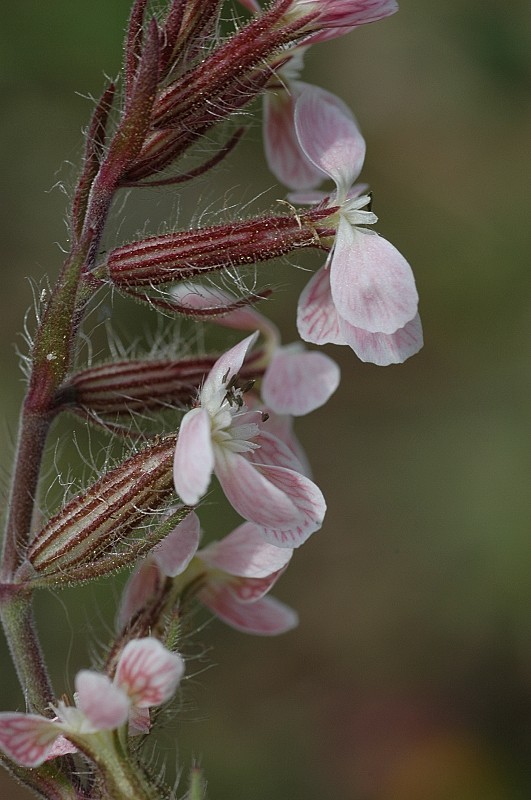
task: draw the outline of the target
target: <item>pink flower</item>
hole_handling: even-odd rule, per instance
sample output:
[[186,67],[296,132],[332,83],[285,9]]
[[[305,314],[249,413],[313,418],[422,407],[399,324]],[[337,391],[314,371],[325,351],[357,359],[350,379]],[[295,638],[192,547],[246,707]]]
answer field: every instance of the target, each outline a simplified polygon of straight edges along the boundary
[[418,312],[418,296],[412,271],[407,261],[390,243],[365,226],[375,224],[377,217],[366,209],[371,199],[351,189],[362,167],[365,154],[365,143],[347,106],[335,96],[311,86],[303,92],[296,103],[295,124],[298,140],[307,157],[336,183],[336,193],[324,201],[333,211],[330,219],[336,226],[335,241],[326,265],[316,273],[301,295],[298,308],[298,329],[302,339],[318,344],[328,342],[350,345],[361,360],[383,365],[402,362],[422,347],[422,332]]
[[316,485],[301,473],[303,468],[292,452],[278,439],[267,432],[260,412],[246,410],[242,392],[235,384],[247,352],[257,337],[256,332],[220,357],[207,377],[198,397],[198,405],[183,417],[177,441],[174,462],[174,480],[177,493],[186,505],[195,505],[207,491],[214,471],[231,504],[240,515],[257,525],[266,540],[280,547],[297,547],[321,526],[326,508],[322,494]]
[[119,728],[129,720],[140,725],[143,733],[149,729],[149,718],[146,725],[147,708],[160,705],[172,696],[184,672],[184,663],[178,655],[170,652],[156,639],[148,637],[128,642],[120,656],[113,681],[107,675],[88,670],[79,671],[75,680],[75,706],[69,706],[60,701],[55,709],[57,716],[52,720],[38,715],[15,712],[0,713],[0,748],[13,760],[26,767],[36,767],[45,761],[70,752],[77,752],[77,744],[84,744],[88,752],[95,751],[104,740],[91,740],[92,734]]
[[310,43],[340,36],[361,25],[377,21],[391,15],[398,10],[398,3],[394,0],[293,0],[289,14],[293,16],[301,16],[305,15],[309,16],[308,28],[317,31],[314,35],[310,37]]
[[164,585],[167,577],[175,578],[183,589],[192,584],[196,585],[198,599],[225,623],[241,631],[261,635],[276,635],[291,629],[297,624],[297,614],[275,598],[265,596],[286,568],[292,556],[292,549],[277,547],[266,542],[257,526],[249,522],[244,523],[223,539],[197,551],[199,536],[199,519],[192,511],[134,571],[125,589],[119,616],[119,624],[122,629],[150,598],[156,597]]

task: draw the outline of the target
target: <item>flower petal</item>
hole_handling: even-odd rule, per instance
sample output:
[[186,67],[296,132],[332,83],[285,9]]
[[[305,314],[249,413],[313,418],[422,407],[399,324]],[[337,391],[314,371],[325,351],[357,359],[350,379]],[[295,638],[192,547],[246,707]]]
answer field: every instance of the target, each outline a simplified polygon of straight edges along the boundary
[[330,269],[331,293],[338,315],[355,327],[368,331],[390,334],[405,326],[417,314],[418,296],[411,267],[403,256],[388,241],[371,231],[354,227],[342,216],[338,228]]
[[224,392],[224,387],[240,370],[248,351],[252,346],[259,335],[258,331],[243,340],[223,354],[215,363],[205,380],[201,393],[201,403],[208,403],[211,398],[216,398],[219,394]]
[[336,184],[340,201],[344,199],[361,170],[365,156],[365,143],[350,109],[344,102],[334,95],[318,87],[307,86],[296,101],[295,108],[295,127],[298,140],[305,154],[316,167],[326,173]]
[[153,549],[152,554],[163,573],[170,577],[174,577],[184,571],[196,553],[200,537],[200,524],[198,516],[192,511]]
[[287,631],[295,627],[298,623],[298,617],[295,611],[279,601],[270,597],[264,597],[253,603],[240,604],[227,589],[217,591],[207,588],[200,593],[200,599],[212,612],[228,625],[243,632],[259,635],[276,635]]
[[61,735],[61,730],[57,723],[38,715],[15,712],[1,712],[0,717],[0,748],[12,759],[19,764],[30,768],[39,766],[48,758],[54,742]]
[[207,566],[219,569],[231,575],[249,578],[261,578],[266,577],[285,567],[291,559],[292,551],[287,548],[279,548],[269,544],[263,539],[258,526],[251,522],[245,522],[222,539],[207,546],[197,554]]
[[325,354],[314,351],[305,351],[296,345],[277,349],[263,379],[261,393],[266,405],[277,413],[297,416],[306,414],[325,404],[340,383],[340,370],[336,363]]
[[95,731],[118,728],[126,722],[129,712],[129,701],[123,690],[112,683],[107,675],[98,673],[91,670],[82,670],[77,673],[75,680],[76,694],[76,704],[79,709],[92,725]]
[[340,326],[346,341],[362,361],[373,363],[380,366],[385,366],[397,363],[402,363],[421,349],[423,345],[422,325],[418,313],[414,319],[409,322],[402,328],[392,334],[372,333],[354,327],[343,321]]
[[271,171],[280,182],[292,189],[300,191],[314,188],[326,178],[325,173],[310,161],[301,147],[295,128],[294,113],[296,100],[307,85],[299,81],[285,81],[286,88],[280,87],[265,94],[263,104],[263,126],[264,148],[267,162]]
[[121,654],[117,667],[115,678],[115,682],[128,696],[133,705],[140,708],[145,708],[162,704],[172,696],[184,672],[184,662],[180,656],[167,650],[158,640],[152,637],[129,641]]
[[[254,603],[268,593],[286,569],[284,568],[267,576],[260,578],[234,578],[227,583],[227,588],[240,603]],[[277,547],[278,550],[283,549]]]
[[184,502],[189,505],[195,505],[208,489],[214,465],[214,457],[211,440],[211,429],[209,413],[204,408],[195,408],[185,414],[182,420],[177,441],[174,459],[174,482],[177,493]]
[[142,609],[150,598],[156,594],[161,582],[161,570],[150,553],[144,560],[140,561],[127,582],[124,589],[117,617],[117,627],[121,632],[132,619],[136,613]]
[[261,430],[255,441],[260,447],[246,454],[247,459],[258,466],[267,465],[277,466],[296,471],[305,473],[305,466],[300,460],[294,450],[282,439],[269,430],[269,419],[263,424],[268,425],[268,431]]
[[317,344],[333,343],[342,345],[346,343],[340,331],[339,318],[332,299],[330,284],[330,270],[323,266],[311,279],[301,294],[298,304],[297,317],[297,328],[302,340]]

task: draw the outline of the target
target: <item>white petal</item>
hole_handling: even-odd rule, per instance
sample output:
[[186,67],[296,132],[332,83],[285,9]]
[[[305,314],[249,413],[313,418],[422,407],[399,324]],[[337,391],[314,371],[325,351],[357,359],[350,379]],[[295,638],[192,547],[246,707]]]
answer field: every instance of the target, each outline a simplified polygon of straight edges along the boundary
[[334,95],[318,87],[308,86],[297,99],[295,107],[295,126],[298,139],[303,150],[312,163],[333,179],[336,184],[340,200],[344,199],[361,170],[365,155],[365,143],[350,109],[344,102]]
[[129,701],[125,693],[111,682],[107,675],[88,670],[82,670],[77,673],[75,681],[77,706],[92,725],[96,731],[100,730],[115,729],[124,724],[128,717],[129,711]]
[[265,95],[263,106],[263,131],[265,155],[271,171],[280,182],[292,189],[299,190],[313,189],[327,176],[310,161],[301,147],[295,130],[294,115],[295,101],[306,84],[296,81],[287,83],[287,88],[278,88],[275,95],[271,91]]
[[231,575],[252,578],[262,578],[271,575],[286,566],[291,558],[292,552],[289,548],[279,548],[269,544],[263,538],[259,528],[255,523],[247,522],[237,528],[227,536],[201,550],[198,555],[207,565],[224,571]]
[[417,314],[418,296],[411,267],[403,256],[387,241],[372,231],[352,227],[345,218],[341,216],[330,267],[331,293],[338,315],[352,325],[367,331],[390,334],[405,326]]
[[182,420],[175,450],[173,471],[175,488],[177,493],[185,504],[196,505],[208,489],[214,465],[214,456],[212,447],[210,418],[208,412],[202,408],[195,408],[185,414]]
[[259,334],[255,332],[224,353],[215,363],[207,377],[201,391],[201,403],[209,402],[210,398],[214,398],[221,394],[223,395],[224,387],[231,378],[239,372],[248,351],[252,346],[256,340]]
[[163,573],[170,577],[174,577],[184,571],[196,553],[200,537],[200,522],[196,514],[192,511],[153,549],[152,554]]
[[422,325],[418,314],[402,328],[392,334],[370,333],[342,322],[341,328],[347,342],[362,361],[373,363],[380,366],[385,366],[397,363],[402,363],[421,349],[423,345]]
[[261,394],[267,406],[277,413],[298,416],[306,414],[325,404],[329,398],[338,387],[340,379],[340,370],[336,363],[325,354],[314,351],[304,351],[291,347],[282,347],[276,351],[262,381]]

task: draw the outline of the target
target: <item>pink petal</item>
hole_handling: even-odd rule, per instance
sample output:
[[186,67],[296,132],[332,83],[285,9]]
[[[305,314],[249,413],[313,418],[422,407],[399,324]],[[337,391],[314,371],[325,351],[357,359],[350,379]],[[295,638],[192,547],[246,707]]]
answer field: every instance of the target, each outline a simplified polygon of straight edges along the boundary
[[380,366],[385,366],[397,363],[402,363],[421,349],[423,345],[422,325],[418,314],[402,328],[392,334],[371,333],[352,326],[345,322],[340,325],[346,341],[362,361],[373,363]]
[[259,448],[249,452],[246,456],[247,459],[258,466],[266,465],[270,465],[282,467],[299,472],[304,472],[304,467],[294,450],[290,448],[288,444],[269,430],[269,418],[263,425],[268,427],[268,430],[262,430],[259,435],[255,438],[255,443],[260,445]]
[[120,688],[113,684],[107,675],[88,670],[81,670],[76,676],[75,681],[77,706],[89,721],[96,731],[118,728],[126,722],[129,712],[129,701],[125,693]]
[[279,548],[265,542],[260,532],[260,528],[253,523],[246,522],[222,539],[202,549],[198,555],[207,566],[221,570],[231,575],[249,578],[263,578],[275,573],[285,567],[291,559],[292,551],[287,548]]
[[295,434],[293,430],[293,418],[288,415],[278,415],[271,411],[267,424],[269,433],[282,441],[293,454],[299,463],[299,471],[308,477],[312,479],[312,471],[306,454]]
[[355,327],[371,332],[390,334],[405,326],[417,314],[418,296],[411,267],[402,255],[387,241],[372,231],[351,226],[347,219],[341,216],[330,268],[330,275],[332,298],[339,316]]
[[159,705],[163,703],[173,695],[184,672],[184,663],[180,656],[167,650],[158,640],[152,637],[129,641],[121,654],[117,667],[115,678],[115,684],[126,692],[134,706],[141,708]]
[[[225,306],[231,307],[240,298],[215,286],[207,286],[182,282],[173,287],[171,293],[182,305],[195,309],[219,308]],[[219,325],[241,330],[261,331],[267,337],[279,342],[279,335],[277,327],[267,318],[251,307],[243,306],[216,317],[211,321]]]
[[303,340],[316,344],[332,343],[337,344],[346,344],[340,330],[339,319],[332,298],[330,286],[330,270],[323,266],[311,279],[301,294],[298,305],[297,318],[297,326],[299,334]]
[[177,441],[173,467],[175,488],[182,501],[189,505],[195,505],[205,493],[209,486],[214,465],[214,457],[211,440],[211,429],[209,413],[204,408],[195,408],[185,414],[182,420]]
[[[241,603],[254,603],[268,593],[286,569],[284,568],[265,577],[259,578],[235,578],[227,583],[227,588],[236,599]],[[277,547],[278,550],[283,549]]]
[[259,334],[255,332],[224,353],[215,363],[206,379],[201,393],[201,397],[209,398],[216,395],[231,378],[238,373],[249,350],[256,340]]
[[260,469],[270,482],[283,491],[297,507],[300,516],[298,520],[288,524],[273,525],[261,524],[262,534],[267,542],[280,547],[296,548],[303,544],[309,537],[313,533],[321,527],[326,510],[326,504],[320,489],[308,478],[297,472],[279,467],[269,466],[261,466]]
[[233,507],[241,516],[261,526],[290,526],[301,521],[301,514],[291,499],[283,490],[276,487],[263,473],[263,469],[253,465],[243,456],[225,451],[222,458],[216,464],[215,472],[226,496]]
[[264,148],[268,165],[271,171],[280,182],[293,189],[300,190],[313,189],[326,177],[323,171],[312,164],[301,147],[295,129],[294,115],[295,101],[307,84],[296,81],[290,81],[285,89],[281,87],[275,90],[275,94],[271,91],[265,95],[263,105],[263,126]]
[[251,11],[256,13],[260,13],[261,9],[259,3],[255,0],[237,0],[241,5]]
[[163,573],[170,577],[174,577],[184,571],[196,553],[199,544],[200,534],[200,522],[196,514],[192,511],[153,549],[152,554]]
[[277,413],[297,416],[306,414],[325,404],[329,398],[338,387],[340,379],[340,370],[336,363],[326,355],[315,351],[305,351],[297,347],[285,347],[277,349],[263,379],[261,391],[263,399],[267,406]]
[[130,736],[142,735],[149,733],[151,726],[150,712],[148,708],[139,708],[135,706],[131,708],[129,719],[129,725],[128,732]]
[[298,623],[298,618],[296,612],[276,599],[269,597],[264,597],[253,603],[245,604],[240,603],[226,590],[215,592],[207,589],[200,592],[200,599],[212,612],[228,625],[243,632],[261,635],[276,635],[287,631],[295,627]]
[[[384,18],[396,12],[399,8],[396,0],[354,0],[327,0],[321,2],[322,12],[317,24],[323,25],[323,30],[309,36],[309,42],[313,44],[342,36],[358,27]],[[306,0],[301,0],[303,6]]]
[[334,180],[341,198],[345,197],[349,189],[361,171],[365,155],[365,143],[349,107],[334,95],[320,88],[308,86],[297,99],[295,107],[295,126],[298,139],[303,150],[312,163]]
[[78,752],[78,748],[71,742],[63,736],[59,736],[52,745],[51,749],[50,749],[46,758],[47,761],[57,757]]
[[161,579],[161,571],[151,554],[140,562],[129,578],[125,586],[117,618],[117,628],[122,631],[133,618],[146,604],[150,598],[154,596],[160,587]]
[[30,768],[39,766],[48,758],[54,742],[61,732],[57,724],[38,715],[15,712],[2,712],[0,716],[0,748],[12,759],[19,764]]

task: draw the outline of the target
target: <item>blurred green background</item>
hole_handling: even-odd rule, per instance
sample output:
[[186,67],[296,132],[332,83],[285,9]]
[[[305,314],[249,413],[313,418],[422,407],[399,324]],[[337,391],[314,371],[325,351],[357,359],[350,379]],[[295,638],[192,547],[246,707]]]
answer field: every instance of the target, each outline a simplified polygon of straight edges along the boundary
[[[379,368],[362,364],[345,347],[326,350],[342,365],[342,386],[326,407],[299,422],[298,431],[330,507],[324,528],[298,553],[275,593],[300,611],[300,628],[274,641],[243,636],[213,621],[186,645],[190,676],[176,726],[163,735],[156,754],[159,761],[180,755],[183,769],[194,755],[205,767],[211,800],[332,797],[347,800],[518,800],[531,797],[531,602],[530,383],[531,272],[529,262],[529,190],[531,127],[531,7],[528,0],[402,0],[400,14],[313,49],[304,77],[340,95],[354,109],[369,145],[363,179],[371,184],[380,230],[413,264],[419,288],[426,343],[422,353],[400,367]],[[28,275],[41,287],[56,275],[66,241],[65,211],[82,150],[80,133],[106,75],[116,75],[129,0],[27,0],[4,13],[0,32],[2,201],[0,220],[4,286],[1,293],[2,475],[6,487],[23,386],[15,354],[31,292]],[[283,195],[263,165],[258,124],[238,151],[216,171],[214,186],[204,181],[178,198],[175,190],[136,193],[118,213],[120,224],[107,240],[112,244],[139,230],[155,231],[178,214],[181,224],[208,208],[251,202],[250,211],[271,207]],[[73,675],[108,638],[119,589],[110,583],[36,600],[58,692],[71,690]],[[285,264],[260,274],[281,288],[267,307],[289,341],[295,337],[295,302],[308,274]],[[25,708],[2,644],[1,709]],[[137,307],[117,305],[123,339],[154,323],[153,316],[135,317]],[[67,471],[73,429],[83,446],[83,426],[69,421],[62,430],[61,468]],[[1,776],[0,798],[28,797]],[[215,508],[204,509],[205,526],[219,524]],[[301,263],[312,270],[319,262],[309,257]]]

